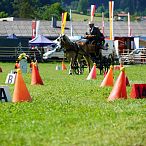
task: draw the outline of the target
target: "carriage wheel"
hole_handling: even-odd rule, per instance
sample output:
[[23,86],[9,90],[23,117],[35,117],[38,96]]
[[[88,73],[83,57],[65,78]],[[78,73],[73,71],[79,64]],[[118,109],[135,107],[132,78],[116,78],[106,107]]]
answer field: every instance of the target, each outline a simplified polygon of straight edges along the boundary
[[86,64],[82,61],[81,60],[80,67],[80,74],[83,74],[84,72],[84,64]]
[[74,61],[73,69],[75,74],[79,74],[79,67],[77,61]]

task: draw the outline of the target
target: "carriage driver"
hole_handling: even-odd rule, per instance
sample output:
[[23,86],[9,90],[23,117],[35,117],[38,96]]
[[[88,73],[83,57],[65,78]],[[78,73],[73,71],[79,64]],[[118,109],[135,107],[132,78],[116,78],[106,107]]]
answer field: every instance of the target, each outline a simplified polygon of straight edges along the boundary
[[86,32],[86,36],[85,37],[87,40],[87,42],[85,43],[90,44],[96,44],[97,46],[101,46],[101,48],[104,44],[105,43],[104,36],[100,31],[101,30],[97,27],[95,27],[93,22],[89,21],[89,32]]

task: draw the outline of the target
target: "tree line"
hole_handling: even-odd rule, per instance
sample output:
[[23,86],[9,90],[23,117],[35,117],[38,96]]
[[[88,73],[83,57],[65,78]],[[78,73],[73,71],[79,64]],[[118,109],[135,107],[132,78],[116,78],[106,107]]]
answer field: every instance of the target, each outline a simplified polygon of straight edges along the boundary
[[[9,16],[25,18],[35,18],[39,19],[50,20],[52,16],[56,16],[59,21],[61,18],[61,13],[65,11],[69,11],[69,9],[71,9],[78,13],[81,12],[84,14],[89,14],[89,12],[91,4],[95,4],[97,8],[97,11],[98,13],[105,12],[105,13],[108,18],[108,10],[109,0],[62,0],[4,0],[0,2],[0,17],[7,17]],[[122,11],[126,12],[130,12],[130,14],[138,16],[146,15],[146,1],[144,0],[115,0],[114,7],[114,12],[120,12]]]

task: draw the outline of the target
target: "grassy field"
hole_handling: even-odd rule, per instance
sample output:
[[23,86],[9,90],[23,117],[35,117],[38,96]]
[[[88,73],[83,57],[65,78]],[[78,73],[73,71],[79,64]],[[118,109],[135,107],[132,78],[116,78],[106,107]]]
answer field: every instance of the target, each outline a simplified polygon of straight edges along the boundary
[[[72,20],[75,21],[88,21],[86,22],[90,21],[91,17],[92,16],[80,14],[74,13],[72,13]],[[94,17],[94,21],[97,22],[102,22],[102,17]],[[108,21],[108,18],[104,18],[105,21]]]
[[[31,79],[31,74],[24,74],[23,77],[33,100],[32,102],[14,103],[0,103],[0,146],[146,146],[146,99],[138,99],[134,100],[129,98],[126,100],[117,100],[114,102],[107,102],[107,99],[111,91],[112,87],[100,88],[100,84],[103,79],[103,75],[99,75],[99,71],[97,71],[97,80],[91,80],[87,81],[86,78],[89,75],[86,69],[83,75],[74,75],[70,76],[67,71],[56,71],[54,67],[58,64],[54,62],[55,63],[49,63],[39,64],[40,74],[44,82],[43,86],[39,85],[35,86],[30,85]],[[126,73],[131,84],[136,83],[146,83],[146,65],[139,65],[135,66],[130,66],[126,67]],[[9,71],[14,68],[14,63],[0,63],[4,73],[0,73],[0,84],[3,85]],[[9,85],[11,96],[13,93],[14,85]],[[116,79],[120,72],[115,70],[114,77]],[[127,87],[128,97],[132,87]]]

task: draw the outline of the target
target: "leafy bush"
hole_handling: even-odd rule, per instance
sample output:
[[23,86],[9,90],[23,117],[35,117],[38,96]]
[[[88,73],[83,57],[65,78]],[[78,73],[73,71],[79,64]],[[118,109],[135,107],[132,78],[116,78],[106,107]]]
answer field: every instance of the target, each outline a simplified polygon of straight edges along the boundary
[[6,13],[3,11],[1,12],[0,13],[0,18],[3,18],[8,17],[8,13]]

